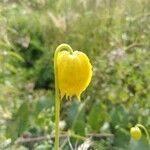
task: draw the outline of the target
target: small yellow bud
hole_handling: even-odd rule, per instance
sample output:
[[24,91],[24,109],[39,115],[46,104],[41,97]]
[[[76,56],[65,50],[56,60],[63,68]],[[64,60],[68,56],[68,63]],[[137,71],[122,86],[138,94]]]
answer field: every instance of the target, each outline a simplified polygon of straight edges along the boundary
[[61,51],[58,55],[57,59],[58,75],[58,81],[60,93],[62,99],[66,94],[66,98],[69,99],[73,96],[77,96],[78,100],[80,100],[80,96],[82,92],[86,89],[89,84],[91,80],[92,74],[92,66],[87,56],[87,55],[82,52],[78,51],[75,51],[71,53],[67,51]]
[[134,126],[136,127],[132,127],[130,130],[130,133],[131,137],[135,140],[139,140],[141,137],[142,136],[141,131],[139,128],[140,127]]

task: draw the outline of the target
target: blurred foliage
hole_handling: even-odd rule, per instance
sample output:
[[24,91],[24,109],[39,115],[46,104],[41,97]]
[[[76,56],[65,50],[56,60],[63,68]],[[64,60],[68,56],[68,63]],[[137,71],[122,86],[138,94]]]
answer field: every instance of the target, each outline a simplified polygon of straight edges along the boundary
[[[53,148],[54,139],[48,139],[31,142],[25,142],[26,139],[42,137],[54,134],[54,86],[53,63],[53,57],[55,49],[60,43],[69,43],[73,48],[85,52],[89,57],[93,65],[93,77],[92,82],[86,91],[82,96],[82,100],[79,104],[74,97],[74,101],[62,101],[60,127],[62,131],[71,131],[79,135],[85,136],[90,133],[110,133],[115,136],[112,138],[94,140],[93,148],[99,150],[107,149],[118,150],[142,150],[147,150],[149,149],[144,132],[141,141],[136,142],[131,139],[129,133],[129,129],[137,123],[142,123],[147,129],[150,134],[150,50],[150,4],[149,0],[75,0],[1,0],[0,5],[0,149],[23,150],[33,149],[36,150],[44,150]],[[69,140],[61,139],[61,148],[67,150],[71,149],[71,145],[75,150],[83,141],[74,138]],[[25,141],[19,144],[19,140]]]

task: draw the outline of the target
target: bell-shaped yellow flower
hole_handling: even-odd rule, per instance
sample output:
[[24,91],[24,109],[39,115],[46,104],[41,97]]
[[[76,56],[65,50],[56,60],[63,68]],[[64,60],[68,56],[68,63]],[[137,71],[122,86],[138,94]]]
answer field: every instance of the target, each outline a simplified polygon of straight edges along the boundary
[[140,127],[134,126],[136,127],[132,127],[130,130],[130,133],[131,137],[135,140],[139,140],[141,137],[142,136],[141,131],[139,128]]
[[80,100],[80,96],[82,92],[86,89],[89,84],[91,80],[92,74],[92,66],[87,56],[87,55],[82,52],[78,51],[75,51],[71,53],[67,51],[60,51],[57,57],[58,79],[58,83],[61,96],[61,100],[66,94],[66,98],[69,99],[73,96],[77,96],[78,100]]

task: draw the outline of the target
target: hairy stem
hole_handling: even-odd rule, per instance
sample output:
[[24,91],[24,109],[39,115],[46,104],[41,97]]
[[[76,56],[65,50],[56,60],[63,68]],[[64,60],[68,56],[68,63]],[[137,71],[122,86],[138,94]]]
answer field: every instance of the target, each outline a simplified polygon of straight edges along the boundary
[[59,86],[58,75],[57,60],[58,53],[63,50],[66,50],[70,52],[71,53],[73,53],[73,51],[71,47],[67,44],[62,44],[60,45],[56,48],[56,50],[54,56],[54,67],[55,83],[55,150],[59,150],[59,128],[60,112],[60,99]]

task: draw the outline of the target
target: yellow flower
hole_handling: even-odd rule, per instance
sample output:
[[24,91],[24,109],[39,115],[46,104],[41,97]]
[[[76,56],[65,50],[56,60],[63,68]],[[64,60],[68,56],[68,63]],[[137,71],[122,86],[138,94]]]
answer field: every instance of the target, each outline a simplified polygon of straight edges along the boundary
[[87,56],[87,55],[82,52],[78,51],[75,51],[71,53],[67,51],[60,51],[57,58],[58,77],[58,83],[61,96],[62,99],[66,94],[66,98],[69,99],[73,96],[77,96],[78,100],[80,100],[80,96],[82,92],[86,89],[89,84],[91,80],[92,74],[92,66]]
[[139,140],[141,137],[142,136],[141,131],[139,128],[140,127],[134,126],[136,127],[132,127],[130,130],[130,133],[131,137],[135,140]]

